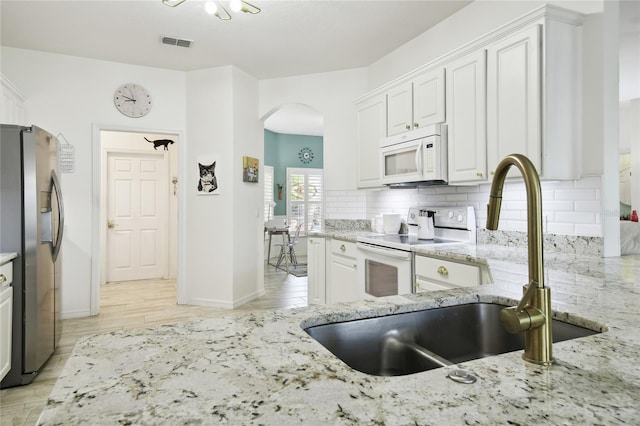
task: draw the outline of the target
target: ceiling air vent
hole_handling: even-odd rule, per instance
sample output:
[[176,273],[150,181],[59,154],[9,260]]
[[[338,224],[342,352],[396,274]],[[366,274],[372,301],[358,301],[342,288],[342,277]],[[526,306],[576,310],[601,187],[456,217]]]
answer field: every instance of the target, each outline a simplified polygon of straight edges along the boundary
[[181,39],[176,37],[168,36],[161,36],[161,41],[163,44],[181,47],[189,48],[193,42],[193,40]]

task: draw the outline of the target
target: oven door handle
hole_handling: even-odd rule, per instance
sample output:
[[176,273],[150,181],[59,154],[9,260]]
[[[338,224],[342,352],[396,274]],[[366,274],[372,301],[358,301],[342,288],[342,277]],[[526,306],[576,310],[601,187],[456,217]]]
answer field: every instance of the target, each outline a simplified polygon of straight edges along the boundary
[[410,253],[401,250],[391,249],[384,248],[361,243],[357,243],[357,248],[364,251],[372,253],[396,258],[406,260],[410,260]]

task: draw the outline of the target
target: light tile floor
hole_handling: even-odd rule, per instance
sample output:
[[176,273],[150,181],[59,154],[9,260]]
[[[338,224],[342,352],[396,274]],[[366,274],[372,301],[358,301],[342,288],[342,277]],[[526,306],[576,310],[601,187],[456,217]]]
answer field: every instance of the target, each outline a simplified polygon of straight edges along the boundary
[[176,286],[174,280],[158,280],[110,283],[102,287],[101,292],[100,314],[92,317],[63,320],[63,330],[59,346],[31,385],[0,390],[0,425],[35,425],[55,382],[79,337],[111,331],[146,327],[154,325],[176,323],[198,319],[272,309],[302,307],[307,306],[307,278],[288,275],[265,264],[265,295],[234,310],[176,304]]

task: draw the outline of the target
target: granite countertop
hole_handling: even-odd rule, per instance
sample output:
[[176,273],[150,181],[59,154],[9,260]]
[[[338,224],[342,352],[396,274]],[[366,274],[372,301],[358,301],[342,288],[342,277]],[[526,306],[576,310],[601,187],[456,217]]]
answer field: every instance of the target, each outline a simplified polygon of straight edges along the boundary
[[0,253],[0,265],[3,265],[16,258],[17,258],[17,253],[13,252],[11,253]]
[[479,378],[472,386],[455,383],[445,377],[450,367],[399,377],[373,377],[349,368],[303,331],[304,326],[473,302],[516,303],[527,276],[526,249],[485,245],[460,244],[420,250],[421,253],[488,264],[495,283],[477,287],[393,297],[335,305],[245,314],[131,331],[119,331],[80,339],[53,389],[39,423],[44,424],[296,424],[622,424],[637,424],[640,418],[640,332],[638,328],[638,307],[640,303],[640,255],[612,258],[573,256],[560,253],[545,253],[546,283],[551,287],[552,303],[557,318],[584,325],[604,324],[606,332],[553,345],[555,364],[547,368],[524,362],[519,351],[459,364]]

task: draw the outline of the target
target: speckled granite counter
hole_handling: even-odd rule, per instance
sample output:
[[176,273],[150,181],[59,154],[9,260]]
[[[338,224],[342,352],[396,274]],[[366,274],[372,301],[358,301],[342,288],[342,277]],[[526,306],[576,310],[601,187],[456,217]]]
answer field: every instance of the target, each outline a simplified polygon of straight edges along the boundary
[[430,254],[485,263],[490,267],[495,284],[477,287],[334,305],[215,318],[183,324],[104,334],[80,339],[51,394],[40,420],[41,424],[297,424],[313,425],[342,424],[634,424],[640,423],[640,336],[638,314],[640,303],[640,256],[607,259],[545,254],[547,283],[551,288],[556,317],[581,324],[581,317],[606,325],[606,333],[554,344],[555,365],[546,368],[523,362],[519,351],[460,364],[478,376],[475,385],[457,384],[446,378],[446,368],[400,377],[371,377],[347,367],[302,330],[303,326],[479,301],[514,302],[527,275],[526,250],[488,245],[471,246],[463,244],[429,249]]
[[13,252],[14,253],[0,253],[0,265],[3,265],[16,258],[17,257],[17,253]]

